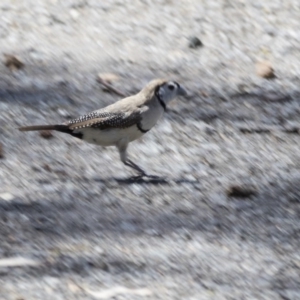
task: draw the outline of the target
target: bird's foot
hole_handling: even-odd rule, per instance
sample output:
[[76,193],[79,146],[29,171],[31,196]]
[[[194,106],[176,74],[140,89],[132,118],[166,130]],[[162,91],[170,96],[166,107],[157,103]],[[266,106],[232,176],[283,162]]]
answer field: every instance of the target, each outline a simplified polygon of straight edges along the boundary
[[138,180],[136,181],[140,180],[144,180],[143,179],[148,177],[148,175],[143,171],[144,172],[139,172],[139,174],[131,177],[132,180]]
[[137,176],[133,176],[128,179],[131,181],[143,181],[144,179],[145,178],[141,175],[135,175]]
[[155,175],[149,175],[145,173],[141,173],[143,174],[138,174],[140,175],[130,177],[130,179],[131,181],[142,182],[142,181],[147,182],[165,182],[166,180],[165,178]]
[[130,160],[127,160],[125,164],[126,165],[132,168],[138,172],[138,175],[136,176],[131,177],[130,180],[135,181],[165,181],[165,179],[159,176],[153,175],[149,175],[141,168],[136,164]]

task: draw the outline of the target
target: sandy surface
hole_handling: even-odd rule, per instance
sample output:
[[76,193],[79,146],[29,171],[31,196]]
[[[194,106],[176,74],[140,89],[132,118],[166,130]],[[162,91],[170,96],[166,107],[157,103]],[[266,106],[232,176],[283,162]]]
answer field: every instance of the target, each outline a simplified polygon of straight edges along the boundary
[[[0,139],[4,156],[0,161],[0,299],[14,300],[51,299],[183,299],[191,300],[212,299],[300,299],[300,194],[299,113],[300,33],[299,28],[300,4],[298,0],[278,1],[198,1],[97,0],[74,1],[42,0],[7,1],[0,2],[0,38],[2,63],[0,69]],[[151,79],[162,76],[177,80],[189,91],[189,98],[174,101],[162,121],[142,139],[132,144],[129,151],[131,157],[150,173],[162,176],[161,180],[131,181],[132,172],[123,166],[115,149],[92,146],[57,132],[52,139],[41,138],[38,133],[21,133],[15,129],[21,125],[58,122],[104,106],[117,100],[118,96],[104,91],[96,80],[98,73],[114,73],[118,78],[113,85],[128,94],[135,93]],[[260,60],[270,61],[277,77],[269,80],[257,76],[255,65]],[[12,71],[4,65],[4,54],[15,54],[24,64],[24,69]],[[194,49],[188,47],[192,36],[198,37],[204,46]]]

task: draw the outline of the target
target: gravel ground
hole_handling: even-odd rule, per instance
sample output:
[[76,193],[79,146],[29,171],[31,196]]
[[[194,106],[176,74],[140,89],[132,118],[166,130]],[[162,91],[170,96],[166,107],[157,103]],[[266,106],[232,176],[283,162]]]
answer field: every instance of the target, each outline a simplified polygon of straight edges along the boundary
[[[155,1],[121,0],[66,0],[14,1],[2,0],[0,4],[0,53],[5,63],[5,54],[15,55],[25,64],[21,70],[12,70],[0,64],[0,141],[2,148],[0,177],[0,300],[52,299],[185,299],[190,300],[213,299],[300,299],[300,190],[299,117],[300,33],[299,28],[300,4],[298,0],[233,1],[159,0]],[[111,73],[117,76],[114,86],[128,94],[135,93],[151,79],[162,76],[178,80],[189,92],[189,98],[174,100],[162,122],[142,139],[131,145],[130,154],[144,169],[165,179],[131,181],[132,172],[123,166],[115,149],[96,147],[56,132],[51,139],[41,138],[38,133],[21,133],[15,129],[21,125],[58,122],[104,106],[117,100],[118,96],[104,91],[96,79],[99,73]],[[268,80],[257,76],[256,63],[263,60],[270,62],[277,77]],[[203,45],[196,48],[188,47],[192,37],[198,37]]]

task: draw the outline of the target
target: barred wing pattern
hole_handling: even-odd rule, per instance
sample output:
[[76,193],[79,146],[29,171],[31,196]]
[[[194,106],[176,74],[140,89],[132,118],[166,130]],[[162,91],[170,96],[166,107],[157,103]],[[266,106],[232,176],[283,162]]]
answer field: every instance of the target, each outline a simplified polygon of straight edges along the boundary
[[132,113],[128,114],[124,113],[99,112],[95,111],[72,120],[68,122],[68,127],[73,130],[84,128],[97,128],[102,130],[112,128],[126,128],[140,123],[141,119],[141,116],[139,112]]

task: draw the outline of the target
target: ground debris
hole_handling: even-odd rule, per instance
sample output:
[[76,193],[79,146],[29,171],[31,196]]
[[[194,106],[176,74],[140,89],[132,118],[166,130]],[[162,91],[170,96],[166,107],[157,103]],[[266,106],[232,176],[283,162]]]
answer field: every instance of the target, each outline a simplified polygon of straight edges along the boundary
[[272,126],[266,126],[260,125],[262,126],[257,126],[241,125],[242,126],[238,126],[239,131],[245,134],[262,133],[270,133],[276,129],[276,127]]
[[195,36],[193,36],[189,38],[189,48],[194,49],[198,48],[203,46],[203,44],[199,38]]
[[113,73],[99,73],[98,76],[102,80],[110,84],[114,82],[119,80],[119,79],[118,75],[117,75]]
[[12,257],[10,258],[4,258],[0,259],[0,268],[10,267],[14,267],[31,266],[35,266],[40,265],[40,262],[36,260],[26,258],[22,257]]
[[13,55],[9,54],[4,54],[5,59],[4,62],[5,66],[11,70],[12,71],[18,70],[23,68],[24,66],[24,64],[20,59]]
[[40,131],[40,136],[45,139],[49,139],[53,138],[53,135],[51,130],[44,130]]
[[263,78],[270,79],[272,79],[276,77],[272,65],[269,61],[261,61],[256,63],[256,71],[257,75]]
[[45,164],[42,166],[44,170],[48,172],[52,172],[52,170],[49,164]]
[[3,159],[4,157],[4,153],[3,146],[0,142],[0,159]]
[[300,126],[296,125],[286,125],[282,126],[266,125],[257,125],[253,126],[246,124],[248,125],[237,125],[239,131],[244,134],[253,134],[257,133],[258,134],[262,134],[266,133],[268,134],[276,132],[283,132],[289,134],[299,134],[300,132]]
[[234,184],[236,185],[231,185],[226,191],[228,197],[245,198],[247,198],[257,194],[257,189],[255,186],[248,184]]
[[121,91],[120,91],[111,85],[112,81],[116,81],[118,77],[116,75],[112,74],[99,74],[97,78],[97,81],[104,87],[104,91],[108,91],[114,93],[119,96],[124,97],[128,96],[127,95]]
[[4,200],[5,201],[11,201],[15,199],[15,196],[12,194],[7,192],[5,193],[1,193],[0,195],[0,199]]

